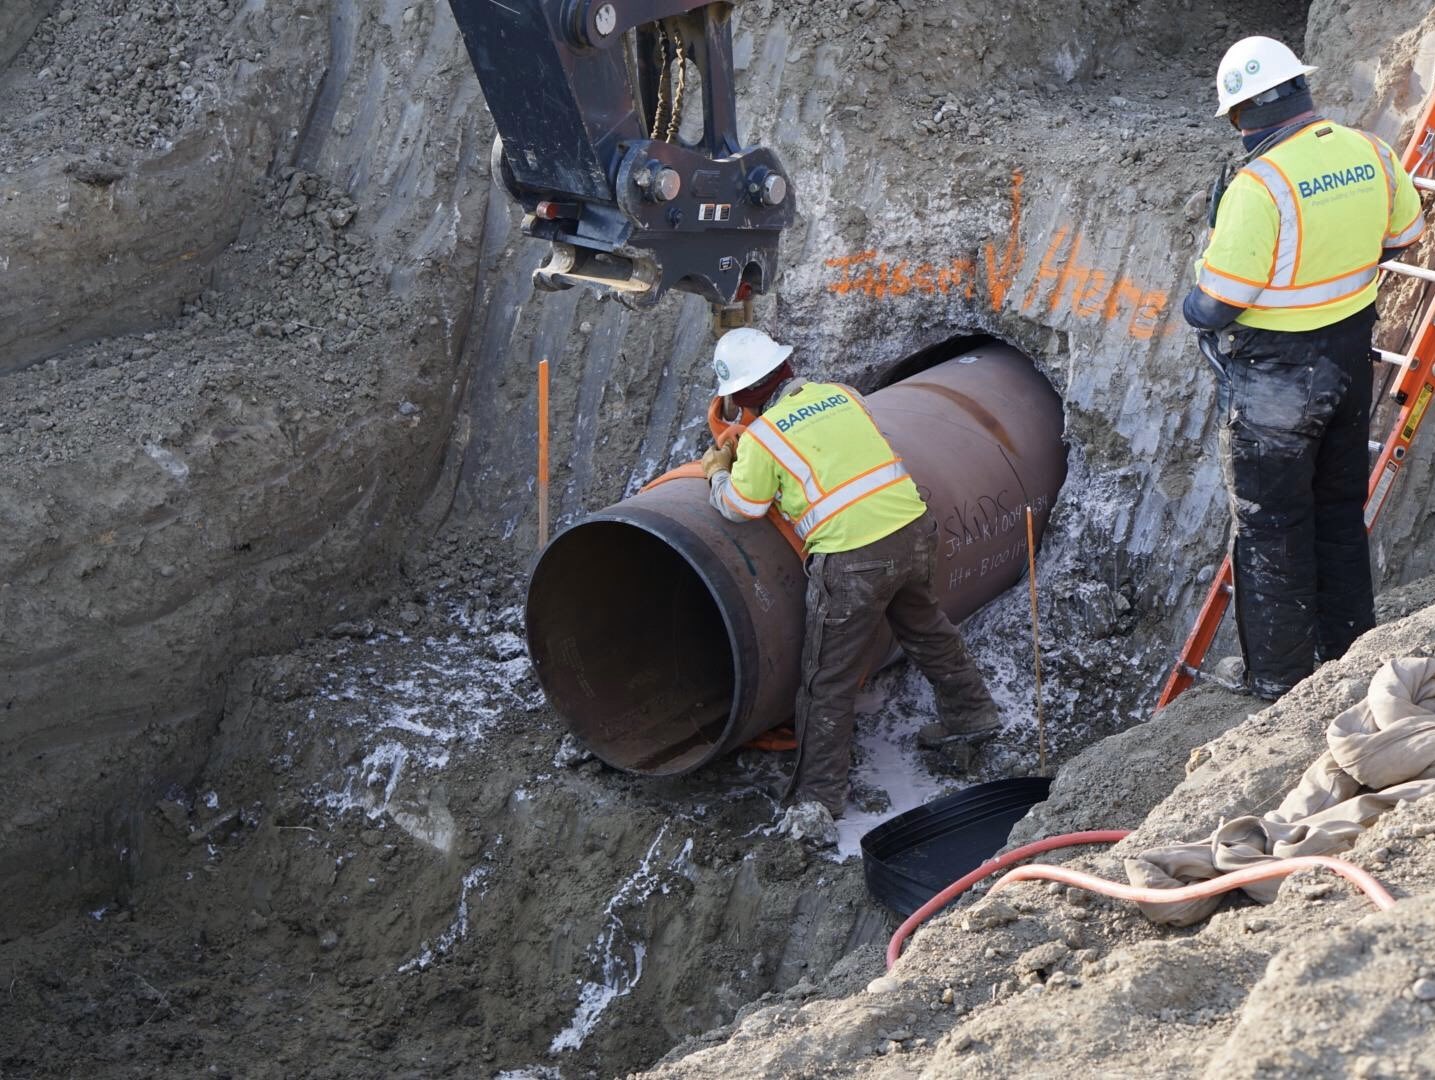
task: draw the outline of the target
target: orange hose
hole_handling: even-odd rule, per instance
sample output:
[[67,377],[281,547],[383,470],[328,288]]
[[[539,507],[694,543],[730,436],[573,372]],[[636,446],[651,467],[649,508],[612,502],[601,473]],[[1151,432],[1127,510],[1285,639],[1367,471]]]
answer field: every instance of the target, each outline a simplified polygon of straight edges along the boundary
[[922,922],[943,908],[962,893],[983,879],[1024,859],[1053,849],[1092,843],[1115,843],[1129,834],[1129,830],[1096,830],[1059,835],[1026,844],[985,863],[944,889],[914,912],[898,928],[889,942],[886,954],[886,966],[890,970],[900,955],[903,944]]
[[[715,444],[720,447],[731,443],[735,445],[750,424],[757,420],[758,414],[753,410],[741,407],[737,422],[728,423],[723,416],[723,398],[715,395],[710,402],[707,413],[707,422]],[[775,504],[769,508],[766,516],[802,561],[807,554],[804,542],[797,535],[791,522],[782,516]]]
[[1283,877],[1304,869],[1327,868],[1356,885],[1380,911],[1394,907],[1395,900],[1377,879],[1361,868],[1344,860],[1323,856],[1299,856],[1256,865],[1227,873],[1213,879],[1173,889],[1136,887],[1106,880],[1083,872],[1052,865],[1037,865],[1017,868],[993,885],[988,895],[993,895],[1013,882],[1025,880],[1052,880],[1075,886],[1115,898],[1150,904],[1177,903],[1214,896],[1259,881]]
[[[1284,877],[1304,869],[1327,868],[1356,885],[1380,911],[1390,910],[1397,902],[1372,874],[1347,861],[1325,856],[1298,856],[1239,869],[1210,880],[1172,889],[1141,888],[1110,881],[1083,872],[1048,864],[1025,866],[1012,870],[992,886],[987,895],[994,895],[1013,882],[1029,880],[1053,880],[1119,899],[1148,904],[1177,903],[1219,895],[1258,881]],[[894,965],[908,936],[923,922],[977,882],[1022,859],[1053,849],[1087,843],[1113,843],[1129,835],[1129,830],[1105,830],[1065,834],[1027,844],[986,863],[944,889],[906,919],[890,940],[885,960],[888,971]]]
[[749,425],[757,419],[759,414],[752,409],[739,408],[737,420],[730,423],[723,417],[723,400],[721,396],[714,396],[710,402],[707,413],[707,423],[716,445],[721,446],[728,441],[735,441]]
[[744,744],[744,748],[766,751],[788,751],[796,749],[798,745],[793,726],[789,724],[769,730],[755,737]]
[[678,466],[660,475],[643,486],[640,491],[645,492],[672,480],[688,478],[702,479],[704,476],[701,464],[697,462],[690,462]]

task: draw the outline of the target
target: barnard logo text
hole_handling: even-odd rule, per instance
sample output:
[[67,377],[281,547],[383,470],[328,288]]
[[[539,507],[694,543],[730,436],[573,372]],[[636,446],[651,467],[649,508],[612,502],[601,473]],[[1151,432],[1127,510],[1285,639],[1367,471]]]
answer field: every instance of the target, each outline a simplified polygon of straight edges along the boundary
[[1354,184],[1365,183],[1376,179],[1376,168],[1369,163],[1336,172],[1330,172],[1308,179],[1299,180],[1298,186],[1301,197],[1308,198],[1321,193]]
[[811,404],[802,406],[773,421],[778,430],[785,433],[800,422],[836,406],[849,403],[850,399],[846,395],[839,393]]

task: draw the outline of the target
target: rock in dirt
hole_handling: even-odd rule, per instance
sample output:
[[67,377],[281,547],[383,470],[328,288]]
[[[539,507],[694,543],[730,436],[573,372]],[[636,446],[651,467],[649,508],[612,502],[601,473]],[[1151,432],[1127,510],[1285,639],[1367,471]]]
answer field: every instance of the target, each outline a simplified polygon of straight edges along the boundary
[[554,755],[553,763],[556,767],[569,768],[575,768],[593,759],[595,755],[573,735],[570,733],[563,736]]
[[1061,941],[1050,941],[1020,954],[1015,965],[1017,971],[1025,973],[1038,973],[1052,970],[1064,962],[1070,953],[1070,949]]
[[115,164],[99,161],[76,161],[66,165],[63,170],[65,174],[82,183],[98,187],[104,187],[112,184],[125,176],[126,170]]
[[961,925],[962,929],[968,931],[979,931],[1009,924],[1020,918],[1020,913],[1010,905],[999,899],[992,898],[982,900],[966,911],[962,918]]

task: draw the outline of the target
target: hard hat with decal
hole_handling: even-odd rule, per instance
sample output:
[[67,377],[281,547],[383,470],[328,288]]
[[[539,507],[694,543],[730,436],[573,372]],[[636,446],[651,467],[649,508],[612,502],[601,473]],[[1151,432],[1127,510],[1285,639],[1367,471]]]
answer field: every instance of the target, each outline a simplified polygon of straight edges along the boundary
[[1232,107],[1256,97],[1294,78],[1314,72],[1317,68],[1304,64],[1289,47],[1269,37],[1253,36],[1240,40],[1229,48],[1218,65],[1217,80],[1219,107],[1216,117],[1227,115]]
[[779,344],[762,331],[752,328],[744,327],[731,330],[720,338],[715,348],[713,365],[719,381],[717,391],[720,396],[729,395],[753,385],[778,368],[793,353],[793,347]]

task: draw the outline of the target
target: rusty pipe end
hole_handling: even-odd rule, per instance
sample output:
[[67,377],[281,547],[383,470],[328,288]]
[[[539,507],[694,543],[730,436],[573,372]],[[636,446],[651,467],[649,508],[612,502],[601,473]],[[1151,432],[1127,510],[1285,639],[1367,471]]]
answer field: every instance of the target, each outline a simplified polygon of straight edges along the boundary
[[731,748],[738,719],[751,711],[754,688],[742,674],[757,667],[758,639],[734,580],[706,542],[676,519],[622,503],[581,522],[554,539],[543,552],[529,583],[526,612],[531,660],[544,694],[578,739],[609,766],[652,777],[687,773]]

